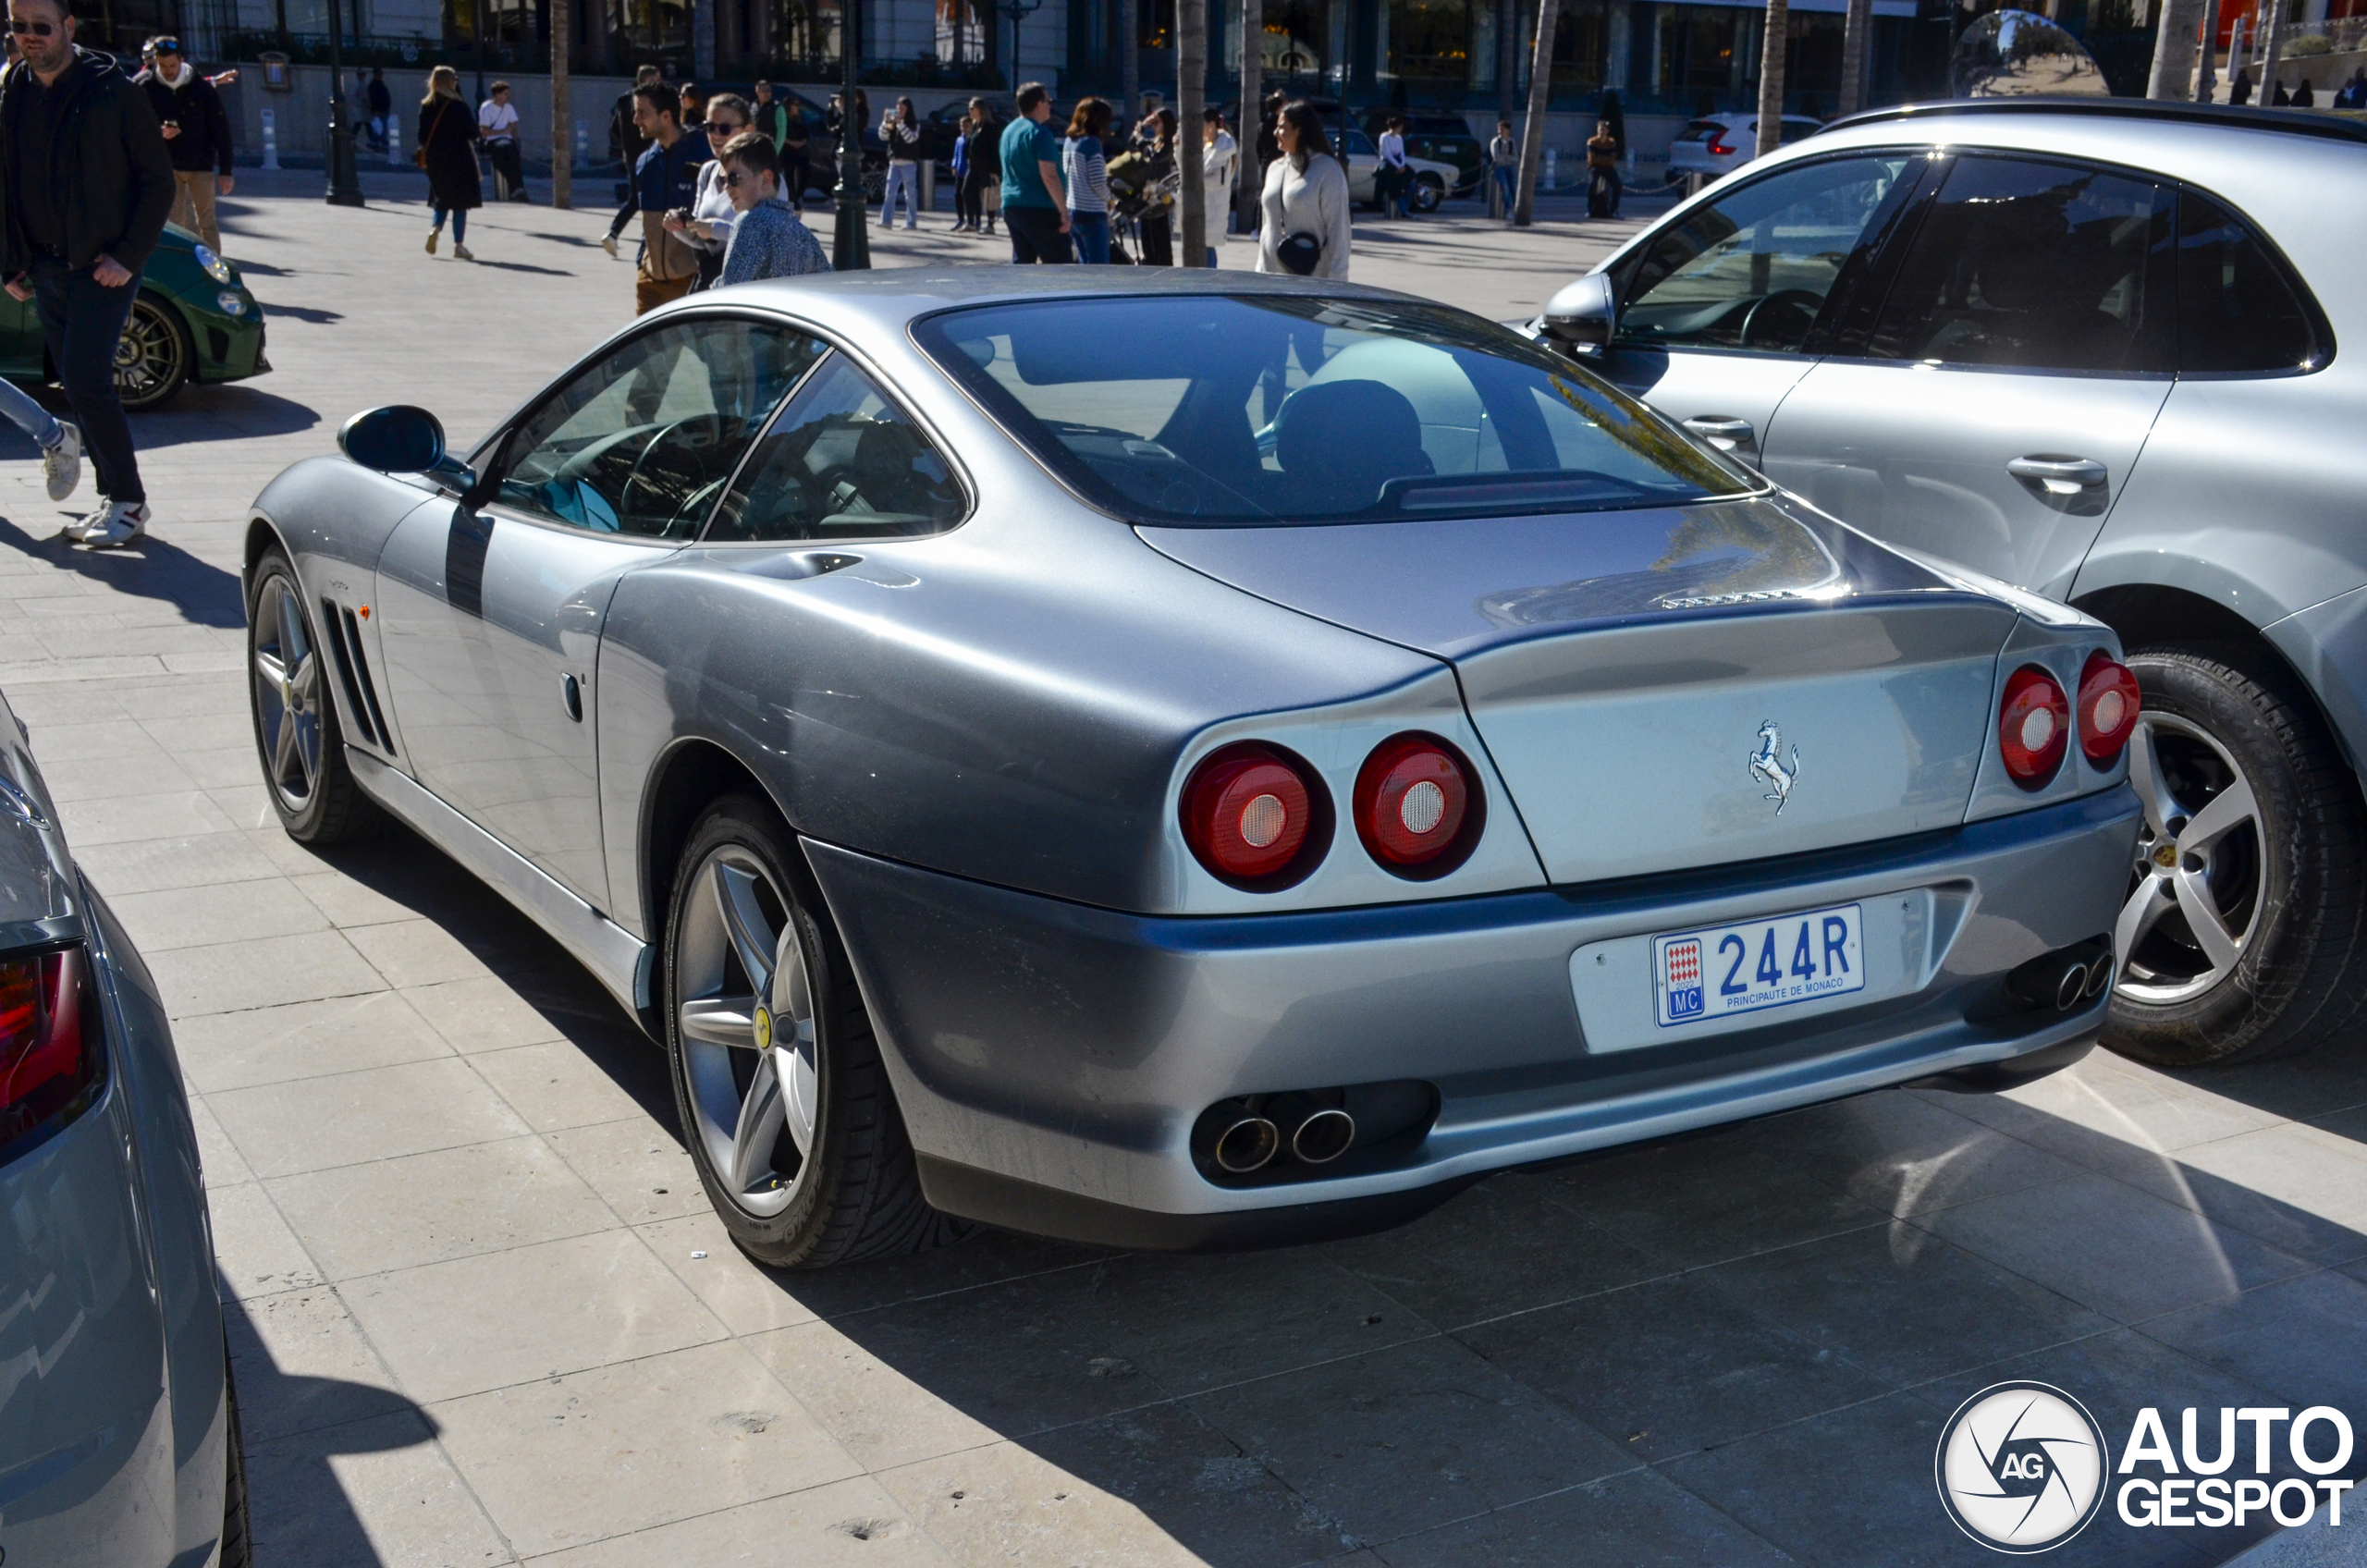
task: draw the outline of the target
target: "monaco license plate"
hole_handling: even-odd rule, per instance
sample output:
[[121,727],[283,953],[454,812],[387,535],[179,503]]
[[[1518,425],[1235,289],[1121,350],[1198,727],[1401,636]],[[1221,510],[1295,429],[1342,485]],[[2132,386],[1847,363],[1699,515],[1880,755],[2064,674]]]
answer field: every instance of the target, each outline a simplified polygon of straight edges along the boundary
[[1658,1023],[1673,1027],[1857,991],[1865,986],[1860,906],[1855,903],[1653,937],[1653,969]]

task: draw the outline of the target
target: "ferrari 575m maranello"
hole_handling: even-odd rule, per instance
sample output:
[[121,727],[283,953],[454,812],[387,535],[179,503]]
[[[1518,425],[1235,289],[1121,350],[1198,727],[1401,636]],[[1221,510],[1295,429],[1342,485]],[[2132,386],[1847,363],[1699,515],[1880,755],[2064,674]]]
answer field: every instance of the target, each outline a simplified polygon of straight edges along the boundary
[[2103,1016],[2140,807],[2125,778],[2137,692],[2110,631],[2078,612],[1856,534],[1562,358],[1466,312],[1314,279],[969,268],[879,272],[708,293],[641,320],[554,381],[463,458],[421,409],[372,410],[258,497],[246,548],[255,739],[287,830],[315,843],[399,820],[479,875],[565,944],[668,1052],[684,1134],[716,1209],[754,1257],[813,1266],[933,1243],[976,1221],[1099,1243],[1177,1249],[1262,1244],[1395,1223],[1489,1172],[1913,1081],[1992,1089],[2058,1068],[2088,1051]]

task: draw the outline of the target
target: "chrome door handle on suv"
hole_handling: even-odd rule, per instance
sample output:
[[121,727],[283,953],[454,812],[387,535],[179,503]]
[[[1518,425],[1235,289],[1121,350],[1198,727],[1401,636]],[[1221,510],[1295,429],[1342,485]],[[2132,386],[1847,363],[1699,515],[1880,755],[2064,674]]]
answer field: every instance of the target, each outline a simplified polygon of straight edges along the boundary
[[1686,427],[1722,452],[1733,456],[1756,468],[1762,462],[1754,427],[1749,421],[1730,416],[1704,415],[1683,421]]
[[2095,516],[2105,510],[2109,500],[2109,473],[2103,463],[2088,459],[2050,454],[2040,454],[2009,459],[2005,470],[2039,500],[2053,508],[2075,516]]

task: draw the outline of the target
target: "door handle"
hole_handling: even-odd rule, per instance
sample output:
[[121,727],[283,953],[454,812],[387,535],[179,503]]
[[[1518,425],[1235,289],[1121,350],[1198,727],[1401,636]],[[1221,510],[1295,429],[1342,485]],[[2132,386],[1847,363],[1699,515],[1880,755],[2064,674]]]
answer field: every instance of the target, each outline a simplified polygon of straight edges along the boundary
[[2007,472],[2045,506],[2075,515],[2097,515],[2103,511],[2109,497],[2109,472],[2103,463],[2082,458],[2041,453],[2014,459],[2005,463]]
[[1684,420],[1685,426],[1720,451],[1737,458],[1756,468],[1761,459],[1752,422],[1731,416],[1705,415]]
[[563,706],[570,719],[580,723],[583,718],[582,694],[580,682],[573,673],[563,675],[561,695]]

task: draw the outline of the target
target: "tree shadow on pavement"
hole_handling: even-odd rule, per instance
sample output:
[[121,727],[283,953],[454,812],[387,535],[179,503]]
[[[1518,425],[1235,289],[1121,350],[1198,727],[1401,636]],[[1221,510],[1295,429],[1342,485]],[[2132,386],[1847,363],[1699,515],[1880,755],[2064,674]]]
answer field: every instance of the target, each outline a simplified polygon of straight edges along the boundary
[[56,532],[38,536],[6,517],[0,517],[0,545],[101,582],[117,593],[173,603],[190,623],[231,630],[245,625],[242,587],[237,576],[200,558],[153,533],[129,549],[97,551],[78,548],[61,532],[74,512],[61,505]]
[[[379,1568],[384,1561],[349,1497],[349,1489],[377,1456],[393,1456],[433,1443],[441,1430],[431,1415],[406,1397],[383,1386],[291,1370],[275,1357],[272,1343],[294,1354],[325,1341],[312,1317],[336,1298],[326,1285],[242,1302],[227,1280],[219,1282],[231,1368],[239,1404],[256,1562],[319,1568]],[[440,1455],[422,1454],[394,1463],[412,1474],[392,1481],[422,1494],[414,1501],[432,1505],[449,1483],[448,1468]],[[287,1315],[286,1324],[257,1321]]]

